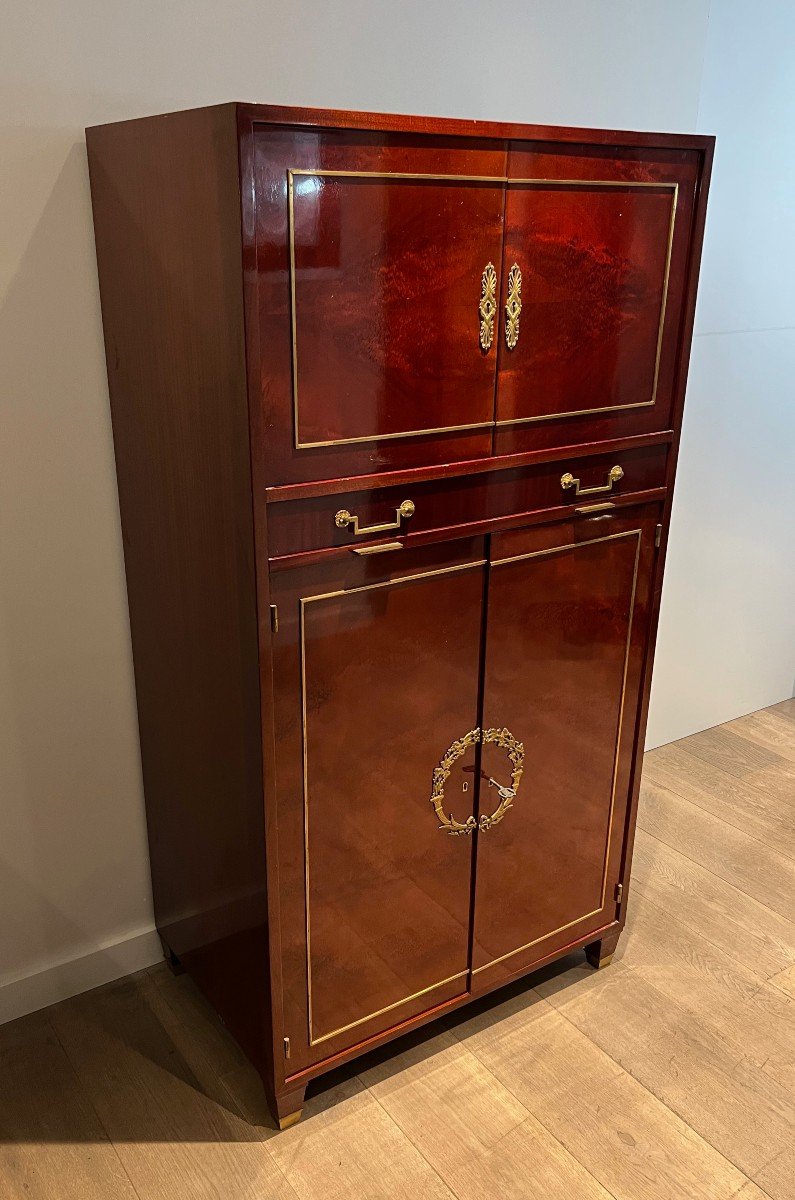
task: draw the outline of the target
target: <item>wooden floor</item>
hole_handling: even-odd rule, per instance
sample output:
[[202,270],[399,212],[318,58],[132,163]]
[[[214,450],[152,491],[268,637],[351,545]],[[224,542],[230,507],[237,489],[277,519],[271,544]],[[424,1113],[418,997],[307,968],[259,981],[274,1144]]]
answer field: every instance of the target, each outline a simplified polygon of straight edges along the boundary
[[595,974],[578,955],[468,1013],[336,1075],[308,1101],[303,1122],[281,1135],[272,1131],[256,1076],[189,983],[159,967],[0,1028],[0,1197],[4,1200],[237,1200],[241,1197],[314,1200],[539,1198],[545,1200],[756,1200],[794,1197],[793,1088],[795,1081],[795,700],[787,702],[647,754],[628,927],[612,966]]

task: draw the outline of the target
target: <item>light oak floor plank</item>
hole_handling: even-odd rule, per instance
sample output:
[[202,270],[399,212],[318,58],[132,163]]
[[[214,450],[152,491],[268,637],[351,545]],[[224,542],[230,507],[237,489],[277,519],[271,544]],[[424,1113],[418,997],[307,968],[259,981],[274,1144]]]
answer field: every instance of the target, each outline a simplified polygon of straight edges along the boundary
[[0,1196],[5,1200],[30,1200],[34,1198],[79,1197],[83,1200],[137,1200],[135,1191],[117,1153],[64,1052],[45,1012],[23,1018],[0,1028]]
[[630,916],[646,897],[684,925],[698,933],[764,979],[777,974],[795,960],[795,923],[789,921],[671,847],[639,829],[636,838],[629,895]]
[[246,1200],[268,1196],[277,1200],[295,1200],[295,1192],[261,1141],[232,1109],[206,1093],[145,1000],[137,980],[129,979],[54,1007],[50,1012],[55,1031],[119,1155],[141,1200],[202,1200],[226,1195]]
[[575,954],[418,1034],[339,1071],[308,1097],[301,1123],[284,1133],[275,1132],[259,1078],[187,976],[174,977],[163,965],[0,1028],[0,1199],[7,1200],[311,1200],[569,1200],[795,1200],[793,1141],[795,1074],[795,857],[795,700],[650,752],[646,760],[626,926],[611,967],[595,973]]
[[[792,795],[778,795],[768,786],[756,782],[762,772],[754,772],[741,779],[686,751],[679,745],[674,744],[656,749],[645,756],[643,768],[643,780],[661,786],[710,813],[722,821],[756,838],[789,857],[795,857],[795,805]],[[775,777],[784,777],[781,766],[772,769]]]
[[795,861],[665,788],[642,780],[638,822],[641,828],[693,860],[788,920],[795,920]]
[[747,1178],[646,1088],[556,1010],[535,1008],[528,1023],[502,1037],[472,1038],[473,1053],[574,1157],[584,1164],[601,1185],[618,1200],[715,1200],[735,1195]]

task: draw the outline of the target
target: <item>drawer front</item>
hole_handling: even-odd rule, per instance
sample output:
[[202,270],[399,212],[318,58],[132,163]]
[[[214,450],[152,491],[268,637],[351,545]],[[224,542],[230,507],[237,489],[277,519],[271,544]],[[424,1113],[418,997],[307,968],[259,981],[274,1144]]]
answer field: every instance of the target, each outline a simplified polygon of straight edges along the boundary
[[571,459],[563,458],[536,466],[488,472],[463,477],[326,495],[308,499],[270,502],[268,510],[269,545],[271,558],[334,547],[356,549],[441,531],[449,536],[450,530],[535,512],[570,512],[573,508],[611,502],[664,486],[668,446],[658,445]]

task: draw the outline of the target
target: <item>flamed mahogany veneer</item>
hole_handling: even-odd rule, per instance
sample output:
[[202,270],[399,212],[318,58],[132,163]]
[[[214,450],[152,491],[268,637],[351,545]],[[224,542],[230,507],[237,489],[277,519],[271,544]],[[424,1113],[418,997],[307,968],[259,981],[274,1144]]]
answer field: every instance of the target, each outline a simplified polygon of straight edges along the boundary
[[654,641],[685,388],[713,139],[231,104],[94,128],[87,136],[127,576],[156,916],[169,962],[189,970],[260,1071],[279,1125],[297,1120],[309,1079],[580,946],[595,967],[608,963],[624,921]]

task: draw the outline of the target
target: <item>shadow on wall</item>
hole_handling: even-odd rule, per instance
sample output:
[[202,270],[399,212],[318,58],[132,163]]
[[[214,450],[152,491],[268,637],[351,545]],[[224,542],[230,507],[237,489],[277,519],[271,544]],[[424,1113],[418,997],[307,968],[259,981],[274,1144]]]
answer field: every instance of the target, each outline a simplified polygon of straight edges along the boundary
[[[85,146],[70,131],[25,129],[3,133],[8,176],[17,182],[10,204],[20,205],[3,224],[24,234],[25,254],[10,268],[0,303],[0,394],[3,408],[0,447],[0,822],[7,865],[0,876],[0,981],[41,970],[46,961],[84,955],[101,944],[142,932],[152,921],[124,579],[96,278]],[[30,221],[40,199],[43,207],[34,227]],[[63,163],[53,183],[49,178],[56,163]]]

